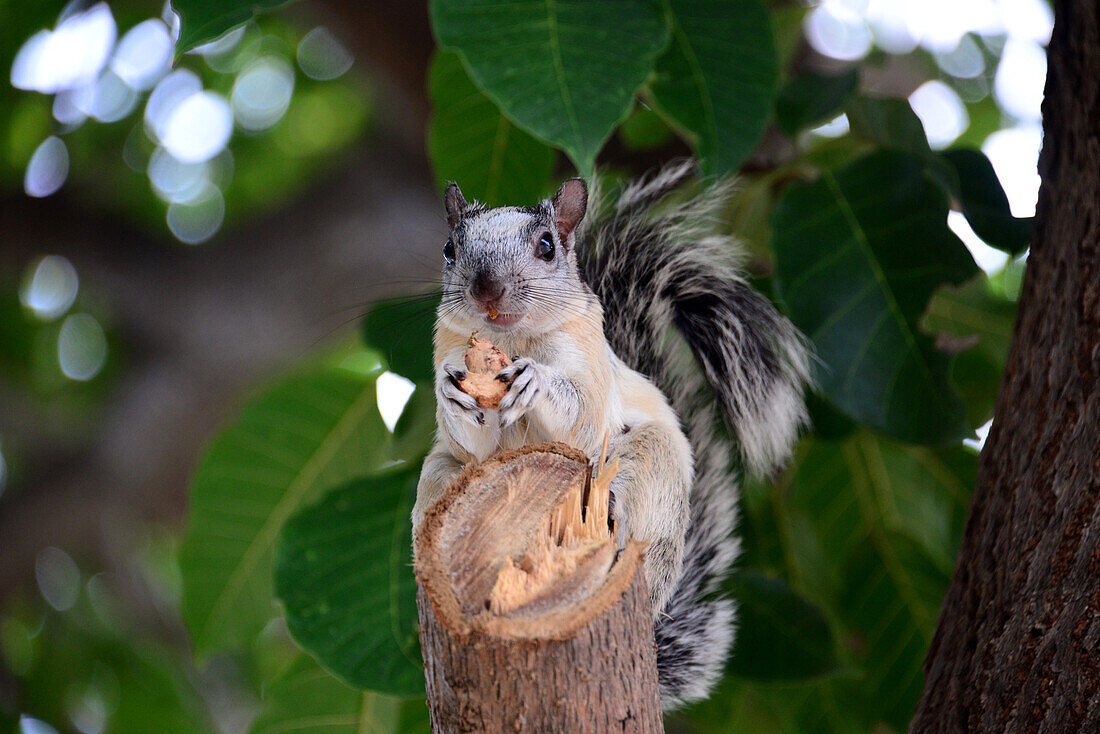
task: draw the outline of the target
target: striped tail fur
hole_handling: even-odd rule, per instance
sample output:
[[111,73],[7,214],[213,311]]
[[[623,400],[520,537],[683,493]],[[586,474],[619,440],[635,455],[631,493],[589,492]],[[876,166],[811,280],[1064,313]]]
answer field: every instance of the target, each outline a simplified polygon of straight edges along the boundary
[[603,304],[606,336],[613,350],[629,366],[647,376],[667,395],[695,452],[695,476],[690,498],[690,521],[681,578],[655,628],[659,681],[665,709],[704,698],[720,678],[734,638],[735,604],[717,594],[740,550],[736,535],[738,484],[742,471],[768,474],[787,459],[806,414],[802,393],[809,379],[809,353],[800,334],[767,299],[747,284],[739,269],[741,250],[734,239],[715,233],[716,212],[733,190],[728,181],[701,187],[691,197],[671,196],[694,177],[695,166],[688,160],[665,167],[653,175],[625,187],[614,206],[603,212],[595,191],[588,211],[596,215],[577,239],[577,256],[583,277]]

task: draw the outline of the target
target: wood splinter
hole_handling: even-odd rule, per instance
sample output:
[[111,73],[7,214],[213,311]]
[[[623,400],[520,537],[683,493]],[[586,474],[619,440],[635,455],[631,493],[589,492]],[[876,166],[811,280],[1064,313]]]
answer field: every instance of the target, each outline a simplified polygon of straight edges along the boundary
[[644,545],[631,540],[620,550],[609,514],[609,485],[617,470],[617,461],[605,467],[602,456],[594,474],[585,454],[561,444],[541,444],[499,454],[466,470],[427,513],[415,539],[421,638],[433,731],[510,731],[663,732],[657,680],[651,616],[643,571]]

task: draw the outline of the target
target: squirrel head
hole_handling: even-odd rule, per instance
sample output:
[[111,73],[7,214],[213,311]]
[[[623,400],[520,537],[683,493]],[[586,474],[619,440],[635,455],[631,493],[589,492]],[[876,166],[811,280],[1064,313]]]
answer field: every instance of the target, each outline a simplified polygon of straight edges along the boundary
[[475,202],[468,204],[457,184],[449,182],[444,197],[450,234],[443,248],[444,263],[441,317],[462,332],[477,329],[533,335],[549,331],[587,308],[586,289],[579,275],[575,251],[577,229],[587,209],[588,189],[582,178],[565,180],[553,198],[530,207],[509,207],[489,208]]

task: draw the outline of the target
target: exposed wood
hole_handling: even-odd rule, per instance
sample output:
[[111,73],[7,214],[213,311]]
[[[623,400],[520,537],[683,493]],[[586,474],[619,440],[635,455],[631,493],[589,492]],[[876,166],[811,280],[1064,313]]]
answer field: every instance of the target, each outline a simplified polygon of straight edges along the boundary
[[562,732],[662,732],[663,728],[657,681],[652,619],[644,578],[644,546],[630,540],[620,552],[609,518],[608,484],[616,466],[607,467],[593,480],[587,456],[563,444],[542,444],[500,454],[468,469],[427,512],[415,538],[420,631],[433,732],[497,731]]
[[927,683],[912,726],[914,732],[1100,732],[1100,337],[1100,5],[1094,0],[1056,0],[1044,105],[1044,146],[1040,161],[1042,180],[1035,228],[1012,346],[990,436],[980,461],[978,480],[954,578],[947,594],[926,664]]

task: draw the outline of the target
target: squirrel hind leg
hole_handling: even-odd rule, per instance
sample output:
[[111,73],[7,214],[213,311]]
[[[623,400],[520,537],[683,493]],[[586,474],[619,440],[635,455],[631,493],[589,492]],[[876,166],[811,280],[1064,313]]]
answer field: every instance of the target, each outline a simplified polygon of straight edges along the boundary
[[690,448],[680,431],[657,422],[646,422],[617,437],[609,446],[608,461],[619,460],[619,472],[610,484],[614,498],[613,513],[620,543],[628,537],[647,542],[645,569],[647,585],[655,617],[664,610],[681,574],[689,519],[689,495],[691,476]]

